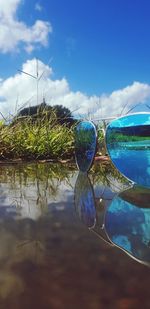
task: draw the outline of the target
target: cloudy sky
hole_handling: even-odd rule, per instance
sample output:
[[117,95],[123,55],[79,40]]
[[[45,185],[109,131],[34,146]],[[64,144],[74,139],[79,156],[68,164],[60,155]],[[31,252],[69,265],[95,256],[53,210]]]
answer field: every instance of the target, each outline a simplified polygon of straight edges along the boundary
[[[0,113],[5,117],[16,114],[23,106],[35,105],[41,103],[44,96],[47,103],[51,105],[60,104],[69,108],[75,116],[102,117],[107,117],[138,111],[150,111],[150,20],[149,16],[150,8],[149,0],[124,1],[118,0],[9,0],[0,0]],[[21,70],[33,76],[22,73]]]

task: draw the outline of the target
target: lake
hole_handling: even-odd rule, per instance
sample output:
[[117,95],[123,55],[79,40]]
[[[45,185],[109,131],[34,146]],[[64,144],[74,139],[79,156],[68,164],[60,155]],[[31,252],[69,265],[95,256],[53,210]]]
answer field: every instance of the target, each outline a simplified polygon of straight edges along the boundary
[[149,212],[150,206],[150,190],[138,187],[132,188],[130,183],[116,172],[113,167],[108,165],[104,166],[97,164],[90,173],[89,177],[85,174],[80,175],[73,165],[50,164],[29,164],[1,165],[0,174],[0,308],[14,309],[37,308],[45,309],[52,308],[76,309],[81,308],[91,309],[108,308],[150,308],[149,296],[150,270],[149,266],[150,258],[150,216]]

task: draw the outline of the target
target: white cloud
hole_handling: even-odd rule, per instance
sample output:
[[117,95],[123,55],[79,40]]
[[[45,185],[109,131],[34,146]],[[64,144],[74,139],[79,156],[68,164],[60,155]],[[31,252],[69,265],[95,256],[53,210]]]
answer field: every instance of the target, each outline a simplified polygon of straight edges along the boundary
[[41,12],[43,8],[42,7],[39,3],[36,3],[35,6],[35,10],[39,11],[40,12]]
[[[40,61],[38,63],[39,77],[43,72],[43,75],[39,82],[38,103],[41,103],[44,95],[47,103],[53,106],[57,104],[62,105],[68,108],[72,111],[74,111],[74,115],[79,116],[90,116],[93,118],[110,117],[118,115],[123,111],[123,113],[127,112],[132,107],[140,103],[141,103],[141,110],[145,111],[146,107],[145,102],[149,99],[150,101],[150,85],[138,82],[135,82],[131,85],[119,90],[113,92],[109,95],[104,94],[99,97],[97,96],[88,96],[80,91],[75,92],[71,91],[68,81],[64,78],[57,80],[52,80],[52,68]],[[0,111],[5,117],[10,113],[14,115],[17,109],[21,108],[26,102],[26,106],[37,104],[36,79],[20,72],[15,75],[4,80],[0,80]],[[36,76],[36,59],[32,59],[23,64],[22,70],[32,75]]]
[[5,53],[10,52],[15,50],[19,50],[20,43],[23,43],[24,49],[28,52],[30,52],[38,46],[36,45],[41,45],[46,46],[48,43],[48,36],[52,31],[52,27],[49,22],[40,20],[36,20],[34,24],[29,27],[23,22],[18,20],[16,14],[19,6],[23,0],[0,0],[0,52]]
[[[150,85],[138,82],[133,82],[133,84],[128,86],[124,88],[113,92],[109,95],[104,95],[100,97],[100,104],[102,107],[102,113],[105,117],[106,116],[110,114],[110,116],[118,115],[121,113],[126,113],[127,111],[140,103],[141,103],[141,111],[143,108],[143,112],[144,111],[146,107],[144,103],[146,100],[150,99]],[[100,113],[100,108],[99,111]],[[97,112],[98,114],[98,109]]]

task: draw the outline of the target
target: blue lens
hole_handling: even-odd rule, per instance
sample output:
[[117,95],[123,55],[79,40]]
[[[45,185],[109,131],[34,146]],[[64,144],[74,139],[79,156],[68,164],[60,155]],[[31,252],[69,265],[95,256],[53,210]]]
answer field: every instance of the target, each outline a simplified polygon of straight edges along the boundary
[[75,204],[75,208],[78,215],[81,221],[89,228],[95,227],[94,226],[96,222],[96,212],[94,194],[93,189],[89,179],[86,173],[79,173],[75,186],[74,198]]
[[97,137],[96,129],[93,123],[89,121],[82,121],[76,126],[75,131],[75,157],[77,165],[79,170],[83,172],[87,172],[90,168],[92,164],[95,154],[96,151]]
[[119,118],[112,121],[108,126],[106,132],[106,145],[108,153],[112,161],[118,170],[126,177],[132,181],[142,186],[150,187],[150,113],[138,113]]
[[[135,187],[135,188],[127,190],[115,197],[106,212],[105,219],[105,229],[108,236],[113,243],[128,253],[134,258],[144,263],[150,263],[150,190],[139,187]],[[142,204],[144,199],[144,205]]]

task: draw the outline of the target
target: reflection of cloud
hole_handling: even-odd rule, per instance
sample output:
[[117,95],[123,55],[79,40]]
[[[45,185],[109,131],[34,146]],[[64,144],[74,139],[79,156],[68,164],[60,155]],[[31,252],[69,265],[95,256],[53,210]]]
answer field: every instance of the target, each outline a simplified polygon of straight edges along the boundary
[[[65,205],[68,198],[72,194],[71,183],[73,187],[75,181],[75,177],[71,178],[71,173],[69,177],[69,170],[64,179],[60,180],[56,177],[50,178],[47,173],[47,180],[44,173],[44,182],[42,179],[42,172],[40,175],[41,179],[37,178],[38,176],[34,174],[38,171],[33,169],[33,180],[28,174],[27,182],[24,182],[24,179],[26,171],[23,168],[22,173],[19,173],[19,177],[17,176],[18,170],[14,170],[14,174],[9,173],[11,169],[3,168],[3,173],[4,177],[5,178],[1,177],[1,182],[0,191],[1,195],[0,202],[1,203],[0,210],[0,217],[3,221],[5,217],[14,218],[19,218],[17,219],[29,218],[33,220],[37,220],[41,216],[48,212],[48,205],[54,204],[55,202],[59,204]],[[50,166],[47,166],[47,170],[50,171],[51,170]],[[70,181],[70,177],[72,182],[68,183],[67,180]],[[20,180],[21,182],[22,185],[20,185]]]

